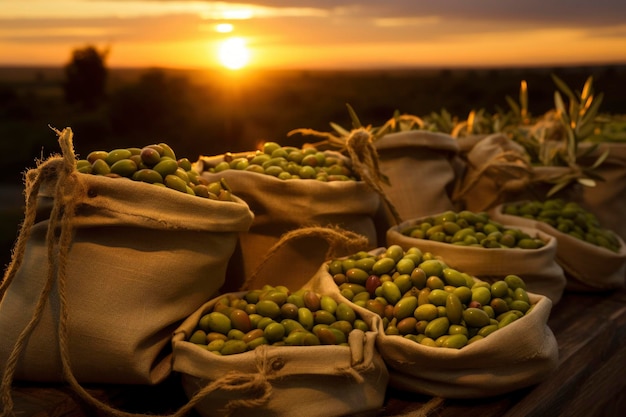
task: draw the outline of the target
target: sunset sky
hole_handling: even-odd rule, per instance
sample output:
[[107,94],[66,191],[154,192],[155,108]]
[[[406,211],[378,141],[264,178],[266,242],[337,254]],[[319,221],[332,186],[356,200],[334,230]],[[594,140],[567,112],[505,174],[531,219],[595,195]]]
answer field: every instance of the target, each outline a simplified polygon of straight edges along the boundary
[[234,66],[247,64],[251,68],[344,69],[424,67],[562,65],[626,63],[626,0],[477,0],[391,1],[263,0],[246,2],[182,0],[0,0],[0,65],[64,65],[70,58],[71,50],[88,45],[110,49],[106,64],[112,67],[130,67],[211,68],[230,63]]

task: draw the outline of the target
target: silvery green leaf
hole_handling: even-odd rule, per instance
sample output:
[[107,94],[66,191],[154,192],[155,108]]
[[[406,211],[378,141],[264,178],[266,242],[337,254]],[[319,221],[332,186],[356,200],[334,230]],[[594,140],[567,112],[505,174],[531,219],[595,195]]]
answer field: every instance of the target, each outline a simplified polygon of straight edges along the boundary
[[602,102],[603,98],[603,94],[599,93],[593,100],[590,106],[581,120],[580,123],[588,123],[592,121],[596,118],[599,111],[599,108]]
[[584,85],[583,90],[581,94],[581,102],[582,102],[586,101],[587,97],[590,97],[593,93],[592,86],[593,80],[593,76],[589,76],[586,81]]
[[605,182],[606,181],[604,177],[596,173],[590,168],[583,168],[582,171],[586,177],[593,179],[597,181]]
[[356,129],[363,127],[356,113],[350,104],[346,104],[349,113],[352,121],[353,128]]
[[506,96],[506,100],[509,105],[514,113],[521,116],[521,112],[520,107],[510,96]]
[[607,159],[610,152],[608,149],[606,151],[602,153],[590,168],[592,169],[596,169],[597,168]]
[[587,124],[583,123],[579,123],[576,127],[575,131],[576,135],[579,140],[582,140],[590,136],[594,132],[595,128],[596,127],[592,124],[588,123]]
[[569,112],[570,120],[575,122],[576,123],[579,117],[580,110],[580,106],[578,102],[574,101],[570,101],[569,106]]
[[565,180],[560,182],[555,185],[547,192],[546,196],[549,197],[553,196],[555,194],[564,188],[569,185],[570,181],[569,180]]
[[592,179],[588,178],[578,178],[577,181],[581,184],[588,187],[594,187],[596,186],[596,182]]
[[520,93],[520,101],[521,113],[520,113],[522,117],[526,117],[528,108],[528,97],[527,84],[525,80],[521,80]]
[[350,132],[339,125],[333,122],[330,122],[330,126],[338,133],[341,135],[339,136],[347,136],[351,133]]
[[564,104],[561,94],[558,91],[554,93],[554,98],[556,110],[559,112],[561,118],[564,120],[565,124],[569,125],[570,122],[569,117]]
[[470,112],[468,116],[467,123],[468,133],[474,133],[475,131],[476,117],[476,111],[472,110]]
[[550,74],[554,82],[561,91],[569,97],[572,101],[576,100],[576,96],[572,91],[567,85],[567,84],[554,74]]

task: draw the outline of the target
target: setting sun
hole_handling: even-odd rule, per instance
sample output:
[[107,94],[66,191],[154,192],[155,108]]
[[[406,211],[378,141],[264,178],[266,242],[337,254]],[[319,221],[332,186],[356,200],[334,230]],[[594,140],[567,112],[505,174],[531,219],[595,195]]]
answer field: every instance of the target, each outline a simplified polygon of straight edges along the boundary
[[225,40],[219,45],[218,58],[220,63],[225,67],[232,70],[237,70],[243,68],[248,64],[250,57],[250,53],[245,41],[243,38],[233,37]]

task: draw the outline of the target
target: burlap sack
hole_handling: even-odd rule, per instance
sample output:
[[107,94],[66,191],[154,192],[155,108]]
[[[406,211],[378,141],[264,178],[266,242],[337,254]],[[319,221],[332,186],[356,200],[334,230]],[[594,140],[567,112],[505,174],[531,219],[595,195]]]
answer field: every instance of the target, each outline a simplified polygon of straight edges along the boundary
[[626,284],[625,280],[626,268],[626,247],[623,240],[617,236],[621,246],[617,253],[610,250],[581,240],[564,233],[544,222],[503,213],[503,204],[495,207],[489,212],[491,217],[496,221],[506,224],[532,228],[539,230],[554,237],[557,243],[556,262],[564,269],[566,280],[565,290],[582,291],[602,291],[623,288]]
[[[603,226],[617,233],[622,239],[626,241],[626,222],[624,213],[626,213],[626,143],[617,143],[607,142],[602,144],[591,154],[589,163],[593,163],[597,158],[607,150],[609,151],[608,158],[594,171],[604,179],[604,181],[597,181],[595,187],[582,187],[582,205],[586,207],[597,216]],[[586,158],[581,163],[587,163]]]
[[[386,134],[374,142],[378,154],[380,170],[389,179],[389,184],[383,184],[382,188],[389,199],[393,204],[402,220],[440,212],[453,208],[451,197],[455,181],[455,173],[453,165],[453,160],[458,152],[458,145],[456,139],[447,134],[424,131],[415,130]],[[386,222],[384,226],[383,233],[390,227],[397,224],[395,218],[386,210]]]
[[[528,293],[531,304],[536,304],[531,312],[483,339],[459,349],[453,349],[425,346],[400,336],[389,336],[384,333],[383,324],[378,315],[343,298],[328,269],[326,262],[305,286],[320,293],[330,294],[351,305],[373,329],[378,329],[376,346],[389,370],[389,385],[398,389],[433,396],[448,398],[483,398],[507,393],[536,384],[544,380],[558,365],[558,347],[556,338],[547,324],[552,305],[549,298],[532,293]],[[369,253],[379,254],[386,249],[377,248]]]
[[186,341],[203,314],[211,310],[217,299],[212,299],[191,315],[176,330],[172,339],[174,355],[174,370],[181,373],[183,387],[198,413],[203,416],[264,416],[273,417],[286,416],[328,417],[351,415],[369,411],[375,411],[382,407],[389,375],[385,364],[376,350],[376,332],[355,330],[350,333],[347,346],[324,345],[312,346],[279,346],[263,345],[245,353],[222,356],[217,355]]
[[364,236],[370,241],[370,247],[376,247],[377,236],[374,218],[380,206],[380,196],[363,181],[341,181],[323,182],[312,179],[300,179],[284,180],[268,175],[232,169],[214,173],[209,172],[209,167],[216,165],[225,156],[220,155],[212,157],[201,157],[193,166],[208,181],[224,178],[234,193],[248,203],[255,215],[253,223],[249,230],[239,235],[238,247],[231,259],[228,269],[228,279],[221,291],[228,292],[251,288],[259,288],[266,284],[275,285],[280,284],[297,289],[313,275],[321,263],[325,261],[328,248],[327,242],[318,236],[305,234],[298,239],[293,239],[272,255],[272,260],[265,265],[262,272],[256,273],[261,263],[267,256],[269,251],[285,233],[304,227],[324,227],[335,226]]
[[520,276],[526,284],[528,291],[547,297],[555,304],[560,301],[566,284],[566,278],[563,270],[556,260],[557,242],[554,237],[535,228],[518,226],[511,226],[503,222],[503,226],[519,229],[531,236],[539,238],[546,243],[543,247],[536,249],[504,248],[489,248],[465,246],[461,246],[425,239],[419,239],[404,235],[402,231],[409,227],[419,223],[425,218],[416,218],[405,222],[388,230],[387,235],[387,245],[398,244],[406,251],[409,247],[417,247],[424,252],[430,252],[444,259],[451,267],[470,274],[484,281],[492,282],[503,279],[507,275],[512,274]]
[[528,156],[522,146],[502,134],[491,134],[483,137],[468,147],[463,175],[457,180],[452,197],[453,206],[458,210],[469,210],[475,212],[485,211],[509,199],[510,194],[514,195],[527,188],[531,181],[532,175],[532,170]]
[[236,246],[237,234],[248,229],[254,217],[245,202],[235,196],[235,201],[214,201],[135,181],[78,173],[75,169],[71,129],[66,129],[59,135],[64,157],[52,157],[27,173],[25,221],[15,247],[13,260],[7,270],[1,287],[0,318],[0,362],[4,371],[3,389],[5,393],[12,380],[45,381],[69,380],[74,383],[157,384],[171,373],[171,334],[184,319],[218,291],[224,281],[227,263]]

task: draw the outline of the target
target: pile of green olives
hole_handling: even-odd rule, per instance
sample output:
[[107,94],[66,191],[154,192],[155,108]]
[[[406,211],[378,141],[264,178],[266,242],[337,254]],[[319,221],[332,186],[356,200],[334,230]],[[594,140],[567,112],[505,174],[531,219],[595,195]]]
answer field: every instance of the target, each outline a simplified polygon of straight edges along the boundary
[[209,172],[217,173],[229,169],[243,170],[273,176],[283,180],[296,179],[313,179],[324,182],[337,181],[357,180],[357,177],[346,160],[338,155],[331,155],[319,150],[315,146],[309,145],[301,148],[290,146],[282,146],[275,142],[265,142],[260,150],[244,155],[234,155],[230,153],[224,154],[224,160],[209,168]]
[[548,224],[561,232],[591,244],[605,248],[615,252],[619,251],[621,245],[615,234],[611,231],[602,227],[597,217],[577,203],[572,201],[568,201],[558,198],[541,201],[537,200],[508,203],[504,204],[502,210],[504,214],[513,215],[540,221]]
[[490,218],[488,214],[484,212],[477,213],[466,210],[458,212],[449,210],[440,214],[424,218],[400,231],[404,235],[420,239],[424,239],[457,245],[468,246],[477,246],[485,248],[509,248],[536,249],[545,245],[544,241],[536,237],[532,237],[528,234],[516,228],[506,227]]
[[376,255],[361,251],[349,257],[331,260],[328,265],[329,271],[343,296],[355,304],[381,317],[385,334],[391,336],[397,335],[426,346],[459,349],[485,338],[532,311],[533,306],[526,291],[526,285],[522,278],[512,274],[492,283],[478,280],[468,274],[452,268],[429,252],[413,247],[405,251],[399,245],[391,245]]
[[76,165],[76,171],[87,174],[100,175],[117,178],[126,178],[165,187],[191,195],[198,196],[214,200],[233,201],[232,192],[224,180],[208,182],[192,169],[192,163],[186,158],[177,159],[175,153],[171,147],[165,143],[159,143],[137,148],[120,148],[107,151],[91,151],[86,158],[77,160]]
[[311,290],[300,290],[292,292],[285,286],[264,285],[261,289],[250,290],[241,296],[233,293],[220,296],[211,310],[203,314],[188,341],[218,355],[227,355],[241,353],[252,350],[261,345],[288,346],[338,345],[347,345],[348,335],[354,329],[369,331],[368,325],[362,320],[348,303],[339,302],[327,295],[321,295]]

